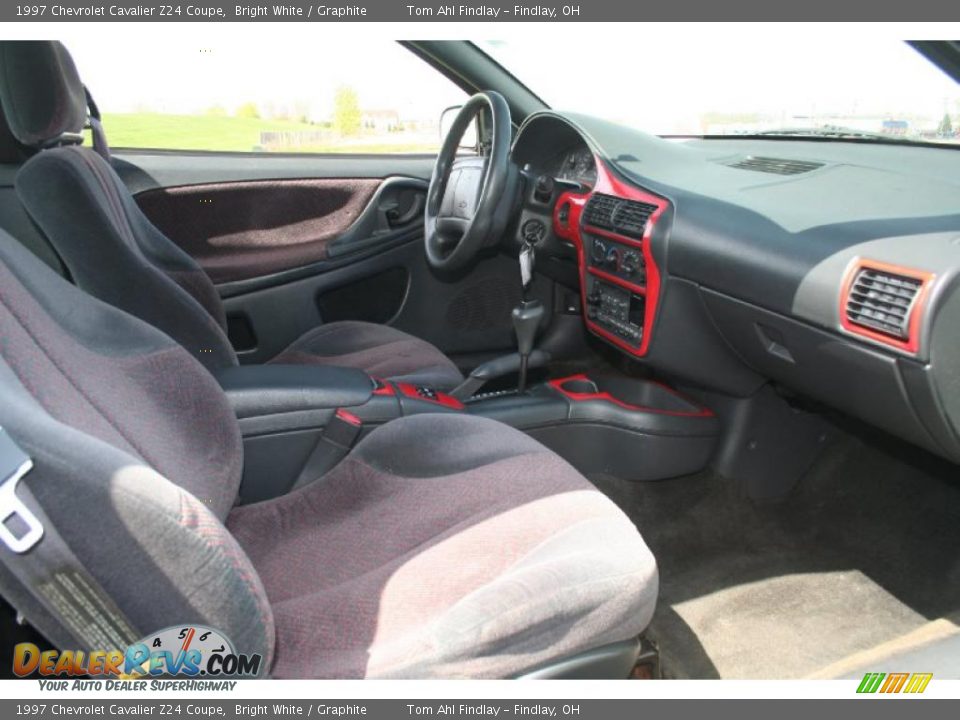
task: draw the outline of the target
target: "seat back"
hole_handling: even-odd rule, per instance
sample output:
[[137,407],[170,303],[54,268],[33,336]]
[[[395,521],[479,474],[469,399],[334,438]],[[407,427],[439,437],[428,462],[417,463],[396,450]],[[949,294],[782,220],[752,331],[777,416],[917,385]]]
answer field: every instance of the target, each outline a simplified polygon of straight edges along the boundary
[[[211,375],[181,347],[154,328],[79,291],[4,232],[0,231],[0,427],[33,459],[34,467],[21,481],[85,567],[143,635],[180,623],[198,623],[222,630],[243,652],[262,653],[269,663],[274,642],[272,614],[258,576],[222,522],[236,500],[242,466],[242,446],[237,423],[223,393]],[[31,605],[28,589],[0,562],[0,592],[16,608],[32,608],[27,617],[50,640],[63,648],[78,645],[58,619]]]
[[104,301],[142,319],[167,333],[211,370],[237,364],[237,359],[227,337],[224,311],[215,287],[197,263],[163,234],[142,213],[121,179],[101,154],[79,144],[86,119],[86,96],[70,55],[59,41],[4,41],[0,43],[0,101],[12,134],[20,143],[40,150],[24,164],[16,178],[16,189],[23,206],[59,254],[77,286]]

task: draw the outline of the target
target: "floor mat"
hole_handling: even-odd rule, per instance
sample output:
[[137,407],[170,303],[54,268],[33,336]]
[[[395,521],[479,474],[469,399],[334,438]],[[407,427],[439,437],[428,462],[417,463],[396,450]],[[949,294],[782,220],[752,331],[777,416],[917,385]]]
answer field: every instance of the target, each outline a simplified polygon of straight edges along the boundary
[[657,558],[661,573],[660,604],[648,634],[659,643],[665,676],[688,678],[793,678],[805,676],[849,656],[919,628],[928,621],[960,610],[960,495],[955,466],[891,455],[850,436],[830,448],[784,502],[760,505],[740,495],[729,482],[709,473],[655,483],[629,483],[605,476],[591,478],[632,516]]

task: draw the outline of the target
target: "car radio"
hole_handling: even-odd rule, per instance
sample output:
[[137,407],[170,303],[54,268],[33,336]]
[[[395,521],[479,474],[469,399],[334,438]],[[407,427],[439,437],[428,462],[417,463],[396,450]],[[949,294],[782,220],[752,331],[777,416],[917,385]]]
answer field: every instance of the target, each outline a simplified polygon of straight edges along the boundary
[[586,297],[587,317],[593,324],[617,336],[632,346],[639,347],[642,340],[645,308],[645,297],[622,287],[602,280],[591,274],[587,279],[588,285]]

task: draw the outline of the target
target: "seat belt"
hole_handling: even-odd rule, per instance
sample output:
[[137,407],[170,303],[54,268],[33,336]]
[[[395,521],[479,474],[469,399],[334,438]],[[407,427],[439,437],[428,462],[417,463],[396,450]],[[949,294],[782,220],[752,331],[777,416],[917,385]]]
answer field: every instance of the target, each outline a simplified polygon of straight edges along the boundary
[[320,478],[341,461],[349,452],[363,430],[363,421],[355,415],[340,407],[324,428],[316,444],[291,489],[297,489]]
[[4,428],[0,427],[0,554],[0,560],[29,593],[15,609],[30,620],[32,607],[42,606],[72,637],[47,637],[61,649],[68,649],[71,639],[81,649],[124,650],[141,637],[132,624],[72,551],[40,508],[38,503],[25,485],[18,488],[20,480],[33,469],[32,459],[20,448]]
[[106,162],[110,163],[111,159],[110,150],[102,124],[100,111],[92,95],[85,85],[84,90],[88,112],[87,122],[91,130],[93,144],[93,148]]

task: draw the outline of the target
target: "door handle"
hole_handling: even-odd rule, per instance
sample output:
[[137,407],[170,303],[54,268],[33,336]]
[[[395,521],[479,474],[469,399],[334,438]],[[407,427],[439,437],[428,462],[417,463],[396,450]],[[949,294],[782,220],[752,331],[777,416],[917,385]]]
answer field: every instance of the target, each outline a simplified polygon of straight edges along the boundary
[[412,201],[406,210],[402,210],[399,202],[395,203],[387,210],[386,215],[387,222],[390,228],[397,228],[411,223],[419,216],[423,213],[425,206],[425,194],[414,190],[414,196]]

